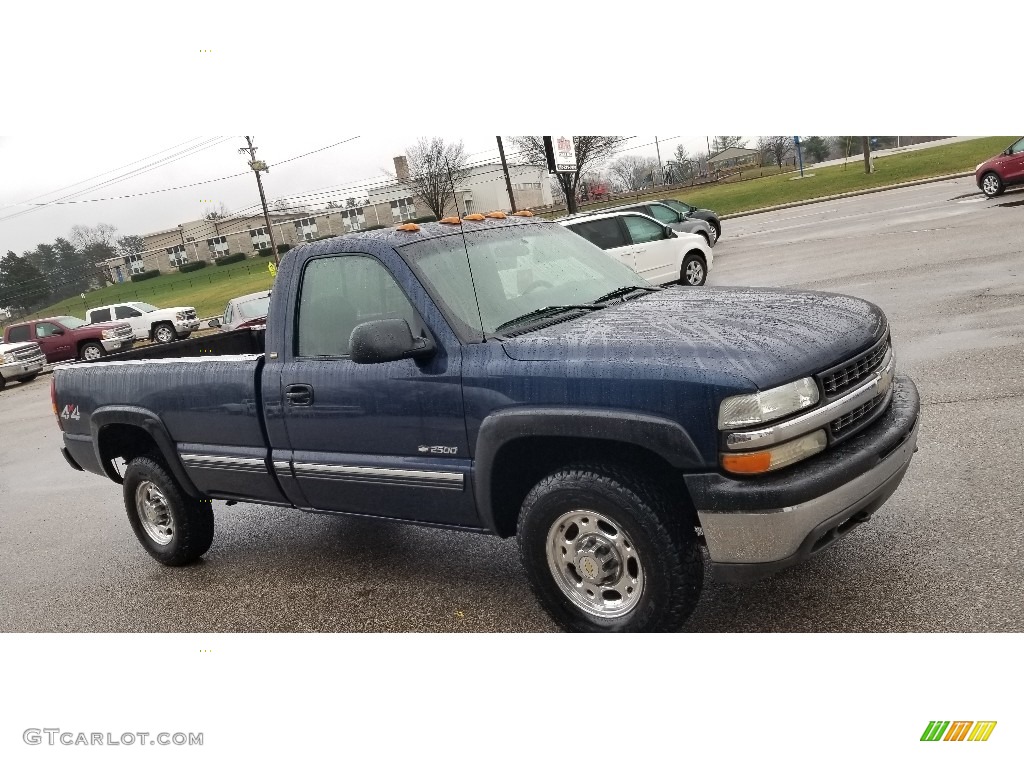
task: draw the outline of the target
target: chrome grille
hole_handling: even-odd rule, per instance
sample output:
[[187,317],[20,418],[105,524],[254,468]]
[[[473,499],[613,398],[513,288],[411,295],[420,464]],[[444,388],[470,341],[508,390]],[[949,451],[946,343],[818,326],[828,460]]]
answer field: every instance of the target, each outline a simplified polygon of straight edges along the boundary
[[887,391],[877,396],[855,409],[830,422],[830,426],[833,437],[838,437],[854,427],[859,425],[864,419],[868,417],[877,406],[884,401],[889,392]]
[[821,376],[822,383],[826,398],[830,398],[854,386],[872,374],[879,367],[891,345],[887,338],[873,348]]
[[22,362],[44,356],[40,347],[36,344],[32,344],[31,346],[20,348],[11,353],[15,360]]
[[134,332],[130,325],[121,325],[116,330],[116,335],[123,338],[134,337]]
[[192,320],[196,319],[197,315],[196,311],[194,310],[188,310],[184,312],[184,316],[186,320]]

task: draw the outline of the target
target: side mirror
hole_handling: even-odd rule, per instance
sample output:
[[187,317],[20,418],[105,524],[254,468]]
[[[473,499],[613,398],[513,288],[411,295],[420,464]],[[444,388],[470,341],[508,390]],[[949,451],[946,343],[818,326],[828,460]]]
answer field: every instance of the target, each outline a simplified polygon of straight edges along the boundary
[[352,331],[349,344],[351,360],[356,363],[365,364],[389,362],[403,359],[428,357],[434,353],[436,348],[431,340],[424,338],[414,338],[407,321],[402,319],[390,319],[366,322],[358,325]]
[[221,327],[222,323],[220,318],[212,318],[208,323],[208,327],[215,328]]
[[674,230],[668,225],[664,225],[664,232],[666,239],[673,238],[677,236]]
[[51,336],[61,336],[65,334],[65,330],[58,328],[57,328],[52,332]]

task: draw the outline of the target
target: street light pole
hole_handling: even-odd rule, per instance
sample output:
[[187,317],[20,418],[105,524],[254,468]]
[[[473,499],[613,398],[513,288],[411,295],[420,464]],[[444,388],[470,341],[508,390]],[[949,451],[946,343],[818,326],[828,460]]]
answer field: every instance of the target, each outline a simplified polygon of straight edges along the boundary
[[269,172],[269,168],[265,162],[256,160],[255,153],[256,147],[253,146],[252,137],[245,136],[248,146],[238,150],[240,154],[249,154],[250,158],[249,166],[255,173],[268,232],[275,261],[275,265],[279,267],[280,261],[280,255],[278,251],[264,191],[260,174],[263,172]]
[[513,189],[503,148],[502,138],[500,135],[496,137],[501,162],[505,178],[507,190],[510,202],[511,210],[510,212],[515,213],[517,209],[513,193]]

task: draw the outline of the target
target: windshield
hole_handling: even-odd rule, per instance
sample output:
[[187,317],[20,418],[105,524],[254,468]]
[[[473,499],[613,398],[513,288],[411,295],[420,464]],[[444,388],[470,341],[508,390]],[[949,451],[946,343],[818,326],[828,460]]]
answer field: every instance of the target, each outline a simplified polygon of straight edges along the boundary
[[143,313],[147,313],[155,311],[158,311],[158,307],[147,303],[138,302],[130,304],[131,308],[132,307]]
[[[498,328],[529,313],[551,307],[586,304],[626,286],[649,287],[649,283],[587,240],[559,225],[513,226],[466,233],[465,242],[461,233],[408,245],[400,249],[407,262],[427,288],[450,324],[461,334],[471,340],[494,334]],[[467,246],[472,269],[472,277],[467,266]]]
[[693,209],[693,207],[681,201],[675,200],[664,200],[663,203],[668,206],[683,214],[689,214]]
[[66,328],[71,329],[75,329],[86,325],[85,321],[71,316],[62,316],[54,318],[56,321]]
[[268,313],[270,297],[266,296],[242,302],[237,305],[237,310],[241,317],[246,318],[250,318],[265,317]]

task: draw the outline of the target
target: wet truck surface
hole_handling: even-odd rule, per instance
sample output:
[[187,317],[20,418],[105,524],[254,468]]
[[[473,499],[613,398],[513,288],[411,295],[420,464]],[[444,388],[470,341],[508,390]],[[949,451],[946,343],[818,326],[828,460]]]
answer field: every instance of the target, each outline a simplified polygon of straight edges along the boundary
[[285,506],[314,512],[370,516],[517,538],[523,564],[537,598],[561,626],[570,630],[655,631],[681,627],[698,602],[707,560],[716,579],[755,579],[813,556],[870,518],[898,487],[916,448],[920,397],[912,380],[897,374],[888,322],[878,306],[846,295],[759,289],[655,287],[578,235],[528,216],[495,214],[351,234],[290,250],[277,275],[265,330],[246,329],[147,349],[55,369],[52,393],[69,465],[120,482],[134,532],[150,554],[169,566],[201,558],[214,540],[213,499]]

